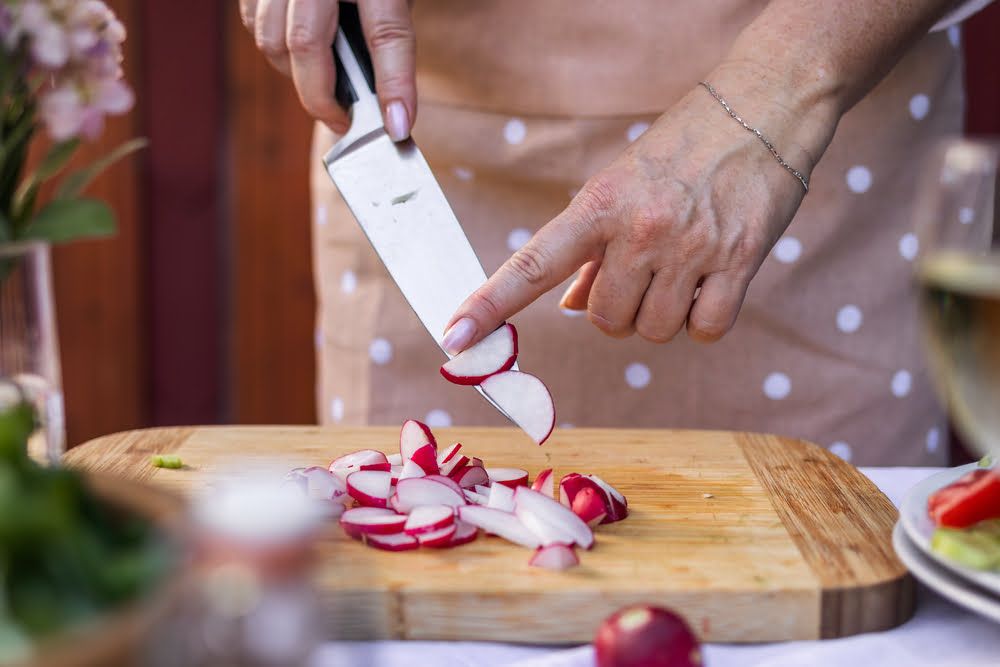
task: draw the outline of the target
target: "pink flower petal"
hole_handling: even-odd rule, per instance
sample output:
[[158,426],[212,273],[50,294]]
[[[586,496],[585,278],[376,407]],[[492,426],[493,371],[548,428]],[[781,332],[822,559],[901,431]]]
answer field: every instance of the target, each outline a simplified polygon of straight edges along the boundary
[[52,22],[48,22],[35,32],[31,47],[32,54],[37,62],[42,65],[53,69],[61,67],[66,64],[69,56],[69,41],[64,29]]
[[42,93],[40,97],[39,110],[41,116],[52,139],[56,141],[61,141],[74,137],[79,133],[83,118],[83,111],[78,93],[72,88],[68,86],[63,86]]
[[134,103],[134,96],[132,91],[122,80],[104,80],[98,84],[95,94],[95,105],[100,109],[111,114],[119,114],[124,113],[131,109]]

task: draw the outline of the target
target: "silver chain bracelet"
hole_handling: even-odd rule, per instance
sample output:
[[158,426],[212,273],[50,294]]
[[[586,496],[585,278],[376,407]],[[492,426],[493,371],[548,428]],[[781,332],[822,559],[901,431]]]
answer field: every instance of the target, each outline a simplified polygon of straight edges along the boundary
[[757,129],[751,126],[747,123],[735,112],[721,95],[714,89],[712,85],[705,81],[700,81],[699,84],[705,88],[722,106],[729,115],[735,120],[745,129],[755,135],[766,147],[780,165],[798,179],[801,183],[806,193],[809,191],[809,183],[808,178],[799,171],[791,166],[777,151],[772,143]]

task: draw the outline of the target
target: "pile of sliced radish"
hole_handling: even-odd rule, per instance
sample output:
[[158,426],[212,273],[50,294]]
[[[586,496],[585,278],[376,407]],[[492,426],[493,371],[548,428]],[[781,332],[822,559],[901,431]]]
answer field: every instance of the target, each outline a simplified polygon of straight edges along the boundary
[[516,328],[511,324],[505,323],[478,343],[458,354],[441,366],[440,372],[448,381],[462,385],[477,385],[489,396],[502,405],[508,416],[524,430],[540,446],[551,435],[555,422],[555,412],[551,394],[543,383],[535,376],[519,371],[511,370],[518,356],[518,338]]
[[557,501],[552,468],[541,471],[529,487],[529,472],[518,468],[487,468],[482,459],[462,453],[462,444],[456,442],[439,452],[433,433],[425,424],[409,419],[401,429],[398,454],[387,455],[376,450],[361,450],[335,459],[328,467],[296,468],[285,477],[310,497],[328,502],[346,534],[373,547],[387,551],[455,547],[475,540],[481,531],[535,551],[529,565],[560,571],[580,563],[575,548],[591,549],[594,544],[593,528],[598,524],[619,521],[627,516],[627,502],[623,495],[596,475],[566,474],[560,481]]

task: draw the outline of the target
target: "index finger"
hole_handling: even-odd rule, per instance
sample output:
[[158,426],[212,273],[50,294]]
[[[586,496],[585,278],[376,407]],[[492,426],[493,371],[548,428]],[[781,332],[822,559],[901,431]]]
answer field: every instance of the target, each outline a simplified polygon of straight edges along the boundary
[[343,133],[349,125],[348,114],[335,103],[334,90],[336,74],[330,46],[333,42],[336,32],[338,17],[338,3],[334,0],[290,0],[286,25],[286,42],[289,50],[291,75],[302,105],[311,116],[323,122],[335,132]]
[[456,354],[482,339],[507,319],[565,280],[587,262],[601,259],[605,244],[594,222],[582,216],[578,208],[571,206],[543,227],[521,248],[517,251],[478,289],[463,302],[450,321],[442,345],[450,354]]

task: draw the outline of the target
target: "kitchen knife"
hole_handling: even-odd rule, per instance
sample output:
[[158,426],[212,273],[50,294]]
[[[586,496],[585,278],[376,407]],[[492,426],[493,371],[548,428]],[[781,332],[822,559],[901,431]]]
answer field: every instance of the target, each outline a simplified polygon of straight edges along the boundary
[[[337,72],[336,95],[338,102],[350,112],[351,127],[323,158],[326,169],[372,245],[411,307],[440,348],[448,320],[465,299],[487,279],[486,273],[421,152],[412,139],[394,144],[385,130],[374,85],[374,72],[364,39],[356,5],[340,2],[339,30],[333,46]],[[479,386],[475,388],[507,418],[513,420],[503,406],[506,397],[486,394]]]

